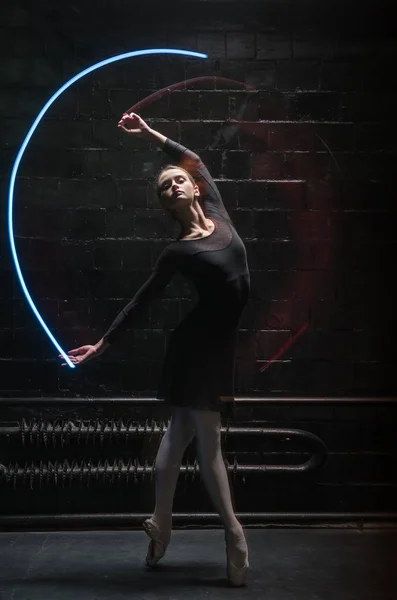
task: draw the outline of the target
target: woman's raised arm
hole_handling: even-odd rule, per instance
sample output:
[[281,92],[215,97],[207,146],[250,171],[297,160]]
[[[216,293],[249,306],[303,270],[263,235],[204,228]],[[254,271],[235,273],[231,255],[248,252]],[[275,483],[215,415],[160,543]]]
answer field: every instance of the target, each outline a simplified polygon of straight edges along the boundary
[[208,170],[200,158],[196,153],[149,127],[145,121],[140,116],[135,113],[126,113],[118,123],[118,127],[122,129],[130,135],[140,135],[149,141],[153,142],[176,161],[197,180],[198,185],[209,216],[219,216],[231,223],[230,217],[224,205],[218,188]]

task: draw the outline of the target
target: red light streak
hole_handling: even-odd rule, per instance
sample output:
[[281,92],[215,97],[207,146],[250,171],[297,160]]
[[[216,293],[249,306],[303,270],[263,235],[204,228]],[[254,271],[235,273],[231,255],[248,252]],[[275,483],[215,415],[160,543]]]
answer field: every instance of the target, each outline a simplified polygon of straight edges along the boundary
[[309,323],[305,323],[305,324],[301,326],[299,330],[276,352],[273,357],[264,364],[260,369],[261,373],[265,370],[287,350],[305,330],[309,327]]

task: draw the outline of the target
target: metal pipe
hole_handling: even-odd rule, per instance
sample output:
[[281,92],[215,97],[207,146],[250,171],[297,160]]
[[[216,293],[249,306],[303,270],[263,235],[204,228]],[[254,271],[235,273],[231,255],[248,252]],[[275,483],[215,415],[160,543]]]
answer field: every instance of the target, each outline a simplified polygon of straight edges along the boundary
[[[375,523],[382,523],[390,527],[397,525],[397,513],[393,512],[283,512],[277,513],[255,512],[239,513],[235,515],[244,526],[261,527],[280,527],[291,526],[306,527],[310,526],[329,527],[341,526],[348,527],[361,527]],[[151,515],[144,513],[110,513],[80,514],[8,515],[0,515],[0,529],[13,531],[17,528],[30,529],[52,528],[58,531],[63,529],[68,530],[74,526],[80,529],[101,528],[118,528],[122,529],[141,526],[142,521]],[[182,528],[184,523],[191,527],[195,525],[202,527],[206,525],[213,527],[222,527],[218,513],[173,513],[173,527]]]
[[[11,397],[7,398],[0,398],[0,405],[27,405],[31,407],[36,405],[61,404],[69,405],[74,404],[88,405],[103,404],[109,403],[113,405],[127,404],[136,405],[156,405],[165,406],[163,400],[152,397],[105,397],[101,398],[59,397]],[[356,404],[383,404],[381,403],[393,404],[397,404],[397,397],[384,397],[380,396],[378,397],[272,397],[268,398],[260,397],[241,397],[235,398],[235,402],[236,406],[250,404],[307,404],[329,404],[338,403],[347,404],[351,403]]]

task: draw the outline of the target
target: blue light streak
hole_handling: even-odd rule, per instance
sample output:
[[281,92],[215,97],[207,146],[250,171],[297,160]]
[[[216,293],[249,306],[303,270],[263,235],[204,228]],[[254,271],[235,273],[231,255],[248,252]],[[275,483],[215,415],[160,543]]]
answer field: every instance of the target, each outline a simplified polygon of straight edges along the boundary
[[128,52],[103,60],[87,68],[73,77],[68,81],[49,99],[36,118],[24,140],[18,153],[14,164],[12,170],[9,187],[8,202],[8,220],[9,236],[12,254],[18,277],[25,295],[36,317],[52,342],[58,351],[63,357],[70,368],[75,368],[67,354],[61,347],[47,326],[37,309],[30,295],[23,278],[16,251],[14,238],[13,223],[13,202],[15,183],[17,172],[25,150],[37,127],[47,110],[64,91],[81,78],[99,68],[121,60],[142,55],[159,54],[173,54],[190,56],[198,58],[209,58],[206,54],[191,51],[175,49],[148,49]]

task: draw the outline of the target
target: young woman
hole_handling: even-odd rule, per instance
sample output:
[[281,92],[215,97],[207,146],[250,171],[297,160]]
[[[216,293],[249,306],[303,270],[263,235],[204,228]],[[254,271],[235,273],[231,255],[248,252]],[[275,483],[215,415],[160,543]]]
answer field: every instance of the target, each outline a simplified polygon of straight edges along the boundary
[[236,517],[233,509],[227,473],[221,452],[221,412],[233,403],[235,353],[240,318],[249,296],[250,281],[245,248],[224,206],[218,188],[198,155],[149,127],[139,115],[131,113],[124,115],[117,125],[130,135],[139,135],[157,145],[177,163],[168,165],[161,170],[156,180],[157,192],[161,206],[181,225],[180,236],[166,247],[159,257],[149,278],[126,307],[119,314],[98,344],[85,346],[69,351],[68,355],[73,363],[80,364],[99,355],[112,344],[140,310],[162,291],[177,271],[190,280],[196,288],[199,300],[195,307],[173,332],[167,348],[157,398],[161,398],[172,407],[171,420],[160,444],[155,464],[156,488],[156,506],[152,517],[144,522],[143,528],[151,539],[146,559],[148,566],[154,566],[164,555],[171,536],[173,499],[184,451],[192,439],[196,436],[200,472],[215,507],[225,528],[228,577],[231,585],[244,585],[249,565],[247,545],[243,529]]

